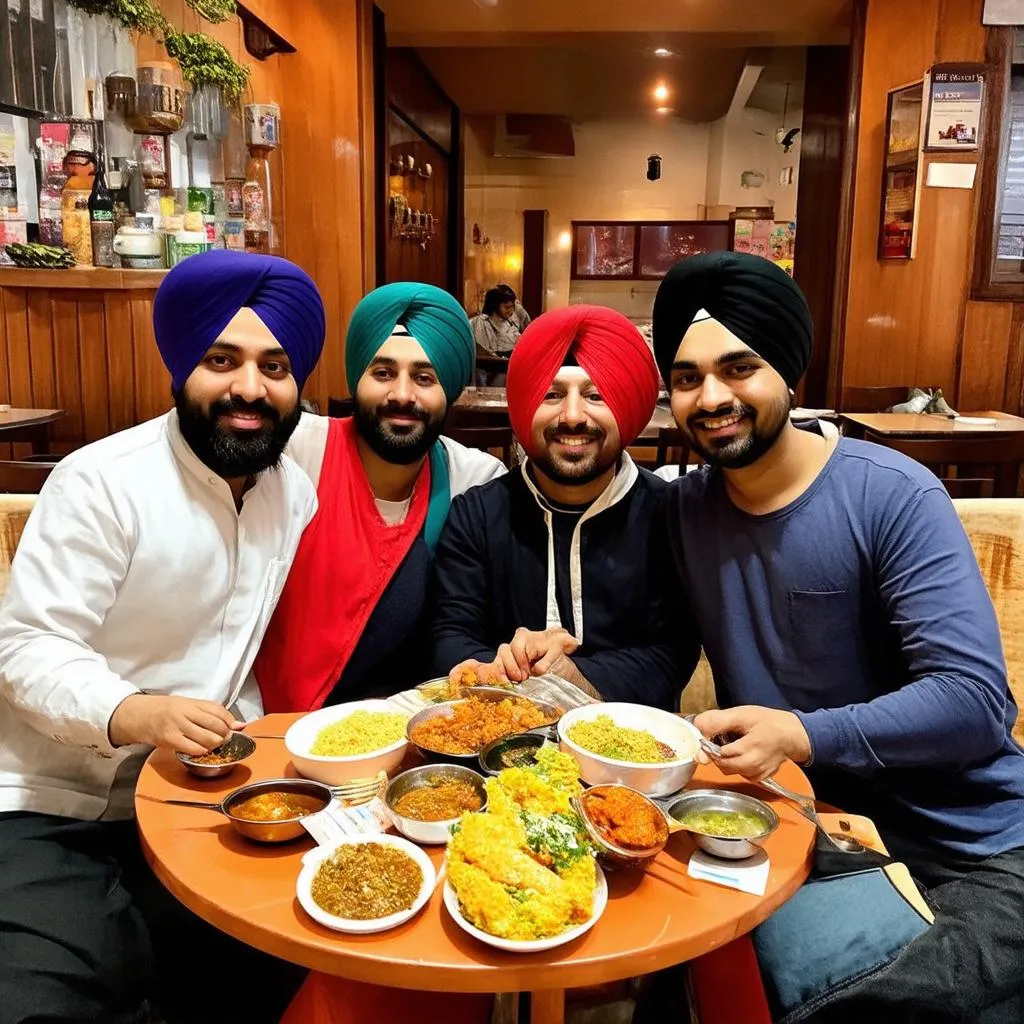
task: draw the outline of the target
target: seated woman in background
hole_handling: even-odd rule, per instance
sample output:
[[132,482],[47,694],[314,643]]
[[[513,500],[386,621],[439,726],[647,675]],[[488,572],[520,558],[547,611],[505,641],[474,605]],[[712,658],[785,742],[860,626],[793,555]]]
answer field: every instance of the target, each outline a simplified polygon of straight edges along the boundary
[[[481,313],[472,319],[473,333],[478,355],[503,358],[510,356],[520,336],[516,315],[516,295],[508,285],[500,285],[488,290],[485,295]],[[477,371],[477,384],[504,386],[506,375],[502,372],[489,372],[482,368]]]

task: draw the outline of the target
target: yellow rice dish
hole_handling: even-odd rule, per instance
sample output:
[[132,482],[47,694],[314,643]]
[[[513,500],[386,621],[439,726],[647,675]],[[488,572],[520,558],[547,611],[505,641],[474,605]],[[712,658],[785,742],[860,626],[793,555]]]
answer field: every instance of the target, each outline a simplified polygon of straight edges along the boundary
[[610,759],[635,763],[657,763],[675,760],[681,755],[646,731],[617,725],[609,715],[601,714],[591,721],[581,721],[572,725],[566,732],[567,738],[583,749]]
[[309,753],[316,756],[341,757],[369,753],[392,745],[404,737],[408,718],[400,713],[368,711],[361,709],[323,729],[317,734]]
[[[569,804],[569,796],[581,791],[574,759],[552,748],[543,748],[538,754],[539,766],[507,769],[487,782],[488,804],[486,811],[465,815],[448,848],[448,875],[467,921],[492,935],[515,940],[533,940],[557,935],[589,919],[593,911],[596,872],[595,861],[581,822]],[[550,777],[568,783],[568,788],[560,788],[549,781]]]

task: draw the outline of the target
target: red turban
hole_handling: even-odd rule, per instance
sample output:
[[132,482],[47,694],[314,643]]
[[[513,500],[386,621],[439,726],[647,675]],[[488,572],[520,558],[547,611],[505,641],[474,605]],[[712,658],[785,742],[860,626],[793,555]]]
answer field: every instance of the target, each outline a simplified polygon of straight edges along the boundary
[[623,315],[606,307],[590,305],[574,305],[545,313],[531,322],[514,348],[507,371],[507,400],[511,425],[520,443],[529,450],[533,418],[552,381],[566,361],[567,354],[572,346],[576,363],[583,368],[600,391],[615,418],[623,446],[629,445],[648,424],[658,398],[659,378],[652,352],[635,326]]

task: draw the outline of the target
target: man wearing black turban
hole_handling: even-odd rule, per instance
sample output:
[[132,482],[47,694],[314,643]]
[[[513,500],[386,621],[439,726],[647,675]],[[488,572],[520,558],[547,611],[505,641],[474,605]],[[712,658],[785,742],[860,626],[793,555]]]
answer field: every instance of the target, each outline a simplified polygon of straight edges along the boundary
[[156,293],[153,325],[177,407],[161,416],[85,446],[62,459],[39,496],[17,549],[0,621],[0,1024],[28,1021],[99,1022],[277,1021],[304,972],[217,932],[178,903],[146,866],[134,822],[135,781],[146,755],[156,747],[200,757],[220,744],[260,707],[250,668],[301,537],[316,509],[316,492],[307,474],[283,450],[298,419],[301,386],[317,362],[324,339],[324,309],[315,284],[301,269],[281,258],[219,251],[193,257],[171,270]]
[[[803,294],[784,272],[756,255],[717,253],[688,258],[670,271],[657,292],[653,329],[655,352],[679,427],[710,466],[681,478],[669,494],[671,544],[700,625],[720,709],[699,714],[694,723],[709,737],[730,734],[719,763],[725,772],[763,780],[789,758],[805,766],[819,799],[873,819],[889,850],[933,893],[939,912],[930,928],[919,918],[895,934],[882,906],[865,893],[837,915],[830,882],[812,883],[754,934],[775,1020],[816,1001],[822,1020],[1024,1021],[1024,753],[1010,736],[1018,712],[1008,691],[998,624],[973,551],[941,482],[920,465],[890,449],[842,437],[825,422],[798,429],[788,418],[792,391],[810,360],[811,324]],[[813,921],[831,922],[820,941],[807,941]]]

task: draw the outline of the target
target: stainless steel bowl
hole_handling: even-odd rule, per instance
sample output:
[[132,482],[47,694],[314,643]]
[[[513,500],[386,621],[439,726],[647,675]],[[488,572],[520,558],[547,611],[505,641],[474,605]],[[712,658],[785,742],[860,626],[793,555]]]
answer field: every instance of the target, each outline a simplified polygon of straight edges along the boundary
[[[754,855],[767,839],[779,826],[779,819],[775,811],[766,803],[748,795],[724,789],[704,789],[685,792],[665,805],[670,827],[687,829],[698,847],[715,856],[727,859],[743,859]],[[685,813],[701,811],[747,812],[757,816],[763,822],[764,830],[755,836],[743,838],[733,838],[706,834],[689,828],[678,819]]]
[[[462,754],[444,753],[418,744],[412,736],[417,726],[436,716],[452,717],[456,706],[467,703],[467,699],[443,702],[423,709],[411,717],[407,725],[407,735],[410,744],[414,747],[428,760],[436,762],[445,762],[465,765],[472,768],[479,764],[479,751]],[[494,687],[479,686],[473,688],[473,699],[497,702],[511,698],[528,701],[544,713],[547,719],[546,724],[528,732],[537,732],[543,735],[548,735],[551,724],[558,721],[562,714],[562,709],[545,701],[515,693],[505,689]]]
[[385,791],[384,800],[397,829],[410,840],[424,844],[444,844],[450,837],[450,827],[461,819],[457,818],[434,821],[424,821],[398,814],[393,805],[403,796],[412,790],[426,786],[431,786],[443,781],[462,781],[470,783],[478,793],[482,802],[479,810],[484,810],[488,801],[483,777],[476,771],[458,764],[429,764],[407,770],[394,778]]
[[588,814],[585,801],[579,797],[572,798],[571,802],[582,820],[589,837],[597,851],[597,858],[603,865],[610,868],[623,867],[645,869],[666,846],[669,836],[669,825],[662,807],[638,791],[628,787],[616,785],[593,786],[587,793],[613,789],[623,789],[633,793],[652,807],[665,823],[665,839],[658,844],[645,850],[635,850],[622,847],[609,841],[592,820]]
[[329,804],[333,797],[330,787],[312,780],[285,778],[267,780],[242,786],[226,796],[219,807],[234,829],[246,838],[265,843],[277,843],[289,841],[306,834],[301,819],[307,815],[269,822],[256,822],[235,816],[231,810],[246,799],[268,792],[282,792],[313,797],[322,801],[321,806],[308,814],[317,813]]
[[233,757],[229,763],[217,765],[209,765],[200,763],[187,754],[177,752],[176,756],[189,772],[198,777],[207,779],[220,777],[229,773],[242,761],[250,756],[256,749],[255,740],[241,732],[234,732],[226,741],[216,748],[214,752]]
[[549,739],[542,731],[513,734],[499,739],[484,747],[479,756],[480,768],[488,775],[494,776],[511,766],[503,763],[502,758],[509,753],[522,751],[525,759],[523,764],[528,765],[534,762],[536,753]]

